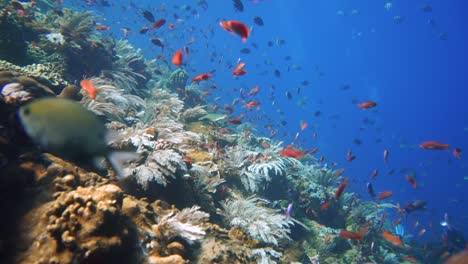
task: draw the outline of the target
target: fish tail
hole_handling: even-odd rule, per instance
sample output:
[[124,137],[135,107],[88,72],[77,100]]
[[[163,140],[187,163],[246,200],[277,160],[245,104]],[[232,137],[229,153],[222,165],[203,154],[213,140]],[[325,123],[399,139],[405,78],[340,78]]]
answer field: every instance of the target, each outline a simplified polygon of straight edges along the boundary
[[115,171],[117,178],[122,179],[124,178],[124,173],[123,173],[125,165],[132,161],[136,160],[139,156],[138,154],[134,152],[116,151],[115,152],[111,152],[108,156],[108,160],[113,170]]

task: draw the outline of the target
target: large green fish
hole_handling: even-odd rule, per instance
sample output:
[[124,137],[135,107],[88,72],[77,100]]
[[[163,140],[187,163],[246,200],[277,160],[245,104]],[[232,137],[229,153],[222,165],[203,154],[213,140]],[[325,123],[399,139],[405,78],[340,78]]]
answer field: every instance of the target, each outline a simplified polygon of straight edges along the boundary
[[108,148],[106,138],[107,134],[107,130],[105,126],[94,113],[86,109],[80,103],[66,99],[51,97],[49,98],[37,99],[20,108],[19,112],[19,116],[26,133],[37,143],[47,150],[64,158],[79,162],[86,163],[105,157],[109,160],[111,164],[119,175],[122,161],[129,158],[128,153],[117,152],[113,152]]

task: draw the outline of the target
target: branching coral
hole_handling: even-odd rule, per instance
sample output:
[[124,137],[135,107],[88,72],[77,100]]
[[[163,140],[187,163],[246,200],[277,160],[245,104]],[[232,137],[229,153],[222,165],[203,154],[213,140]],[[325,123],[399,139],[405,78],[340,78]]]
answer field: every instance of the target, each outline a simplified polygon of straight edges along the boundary
[[42,64],[33,64],[21,67],[13,64],[6,61],[0,60],[0,71],[11,71],[19,73],[23,75],[32,77],[37,78],[42,82],[50,84],[54,86],[65,85],[69,83],[62,78],[64,71],[63,67],[52,63]]
[[278,211],[258,204],[263,203],[267,201],[252,197],[245,199],[241,198],[234,200],[228,200],[222,203],[223,210],[222,214],[226,219],[230,226],[235,226],[239,227],[253,238],[268,244],[278,245],[280,239],[289,239],[288,235],[290,232],[289,226],[293,223],[291,220],[285,218],[285,216]]
[[181,211],[177,213],[172,212],[158,219],[158,224],[153,226],[153,229],[158,233],[162,234],[167,240],[171,240],[178,236],[184,238],[187,242],[191,244],[196,241],[201,239],[204,237],[205,233],[204,229],[200,225],[207,221],[209,217],[208,213],[201,211],[199,206],[194,206],[190,208],[186,208]]

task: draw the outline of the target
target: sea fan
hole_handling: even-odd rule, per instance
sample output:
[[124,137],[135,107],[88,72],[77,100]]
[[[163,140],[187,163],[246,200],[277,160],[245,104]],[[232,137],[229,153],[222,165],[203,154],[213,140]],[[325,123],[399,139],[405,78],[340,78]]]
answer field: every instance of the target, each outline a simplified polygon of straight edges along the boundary
[[208,114],[208,113],[205,109],[204,110],[205,106],[200,105],[192,108],[190,108],[184,111],[181,116],[183,120],[184,120],[187,122],[191,121],[195,121],[199,119],[199,118]]
[[245,199],[241,198],[234,200],[230,200],[221,203],[223,209],[222,214],[229,223],[230,226],[237,226],[239,227],[253,238],[268,244],[278,245],[279,240],[284,239],[289,239],[288,235],[290,232],[289,226],[293,223],[290,219],[286,219],[284,215],[277,210],[262,206],[258,203],[266,203],[266,201],[253,197]]
[[257,153],[250,151],[242,149],[239,147],[228,147],[226,148],[225,149],[225,156],[226,156],[223,160],[223,170],[228,174],[236,175],[240,172],[242,168],[248,164],[248,160],[247,159],[249,155],[253,155]]
[[184,238],[189,244],[194,244],[192,243],[203,238],[205,234],[204,228],[199,226],[208,220],[209,214],[205,212],[198,210],[201,208],[198,206],[194,206],[190,208],[186,208],[181,211],[177,213],[172,212],[164,216],[160,217],[157,225],[152,227],[159,232],[155,232],[162,234],[164,238],[169,241],[173,239],[177,236]]
[[149,154],[145,161],[141,164],[132,164],[123,169],[122,176],[127,177],[131,176],[135,178],[137,183],[145,189],[148,188],[149,183],[154,182],[166,186],[170,182],[170,178],[175,179],[178,174],[183,174],[187,172],[187,168],[182,156],[179,153],[172,149],[162,149],[160,150],[156,150]]
[[261,187],[259,185],[263,182],[267,182],[271,180],[271,178],[263,174],[253,173],[249,171],[244,169],[241,173],[240,176],[241,182],[245,189],[248,191],[255,193],[259,191]]

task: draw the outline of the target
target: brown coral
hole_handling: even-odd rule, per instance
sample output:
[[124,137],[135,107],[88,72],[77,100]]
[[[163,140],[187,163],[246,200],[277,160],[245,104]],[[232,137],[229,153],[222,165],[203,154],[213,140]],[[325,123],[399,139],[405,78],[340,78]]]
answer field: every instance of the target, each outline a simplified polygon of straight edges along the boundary
[[123,197],[123,191],[117,186],[113,184],[109,184],[99,187],[79,187],[75,191],[63,192],[53,201],[46,203],[30,212],[24,219],[22,225],[26,241],[30,242],[28,248],[18,256],[17,262],[24,263],[50,263],[52,258],[61,263],[71,263],[75,261],[82,263],[89,263],[102,262],[103,259],[116,261],[126,257],[124,249],[129,247],[130,233],[129,229],[125,224],[120,213]]

